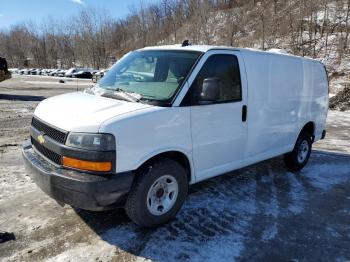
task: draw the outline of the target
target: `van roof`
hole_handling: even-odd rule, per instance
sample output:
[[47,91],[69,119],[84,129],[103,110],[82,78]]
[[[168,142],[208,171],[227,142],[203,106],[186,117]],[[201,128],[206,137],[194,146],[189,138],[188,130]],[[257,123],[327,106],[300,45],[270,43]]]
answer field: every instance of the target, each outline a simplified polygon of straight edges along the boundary
[[280,56],[293,57],[321,63],[317,60],[311,58],[298,56],[283,52],[278,52],[278,50],[276,49],[272,49],[269,51],[263,51],[258,49],[248,48],[239,48],[228,46],[224,46],[202,45],[193,45],[183,46],[180,44],[175,44],[173,45],[165,45],[155,46],[145,47],[138,50],[180,50],[191,51],[206,52],[210,50],[232,50],[248,52],[264,53],[267,54]]

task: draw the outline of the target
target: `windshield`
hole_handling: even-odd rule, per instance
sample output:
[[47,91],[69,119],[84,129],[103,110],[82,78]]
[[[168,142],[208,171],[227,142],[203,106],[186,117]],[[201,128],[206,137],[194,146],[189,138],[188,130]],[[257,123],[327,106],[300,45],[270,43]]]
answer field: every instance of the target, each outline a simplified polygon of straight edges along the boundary
[[135,51],[128,54],[111,68],[108,72],[98,83],[98,87],[104,89],[114,91],[120,91],[139,94],[143,101],[170,101],[184,80],[197,59],[201,53],[200,52],[180,51],[155,51]]

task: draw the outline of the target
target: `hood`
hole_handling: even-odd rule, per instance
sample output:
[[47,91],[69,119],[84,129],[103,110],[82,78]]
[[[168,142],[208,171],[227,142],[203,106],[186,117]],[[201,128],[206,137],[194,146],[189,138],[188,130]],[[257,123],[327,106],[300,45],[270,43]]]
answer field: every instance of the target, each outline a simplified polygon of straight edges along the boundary
[[113,117],[124,114],[151,107],[151,105],[130,102],[103,97],[80,92],[75,92],[56,96],[43,100],[37,107],[34,113],[35,116],[44,121],[52,125],[67,131],[82,132],[98,132],[101,124],[105,121]]

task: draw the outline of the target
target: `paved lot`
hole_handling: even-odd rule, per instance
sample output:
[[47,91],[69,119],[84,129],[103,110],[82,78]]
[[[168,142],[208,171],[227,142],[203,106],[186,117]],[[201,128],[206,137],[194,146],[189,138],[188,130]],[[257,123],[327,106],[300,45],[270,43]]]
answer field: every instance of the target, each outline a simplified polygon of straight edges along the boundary
[[[316,143],[309,163],[303,171],[296,173],[285,172],[282,159],[278,157],[192,186],[187,201],[175,221],[165,226],[150,230],[137,228],[126,216],[122,210],[110,212],[94,213],[73,209],[69,206],[61,207],[38,189],[25,173],[21,160],[19,145],[27,136],[31,115],[38,101],[44,97],[75,90],[75,83],[58,84],[56,79],[20,77],[0,84],[0,229],[15,233],[16,240],[0,244],[0,261],[36,261],[40,260],[61,261],[133,261],[137,260],[176,261],[230,261],[234,260],[321,261],[350,261],[350,112],[330,112],[328,119],[328,135],[326,140]],[[83,88],[91,83],[82,81],[77,88]]]

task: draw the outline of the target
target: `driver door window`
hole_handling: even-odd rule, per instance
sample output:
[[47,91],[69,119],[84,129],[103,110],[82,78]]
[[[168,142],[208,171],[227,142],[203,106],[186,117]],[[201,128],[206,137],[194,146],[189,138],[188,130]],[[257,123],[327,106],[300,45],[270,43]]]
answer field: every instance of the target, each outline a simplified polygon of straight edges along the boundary
[[221,103],[238,101],[242,101],[242,95],[240,73],[238,61],[237,57],[233,55],[216,54],[209,57],[199,72],[192,84],[190,89],[191,99],[191,105],[198,105],[204,79],[215,78],[219,79],[219,86],[220,90],[218,99],[213,103]]

